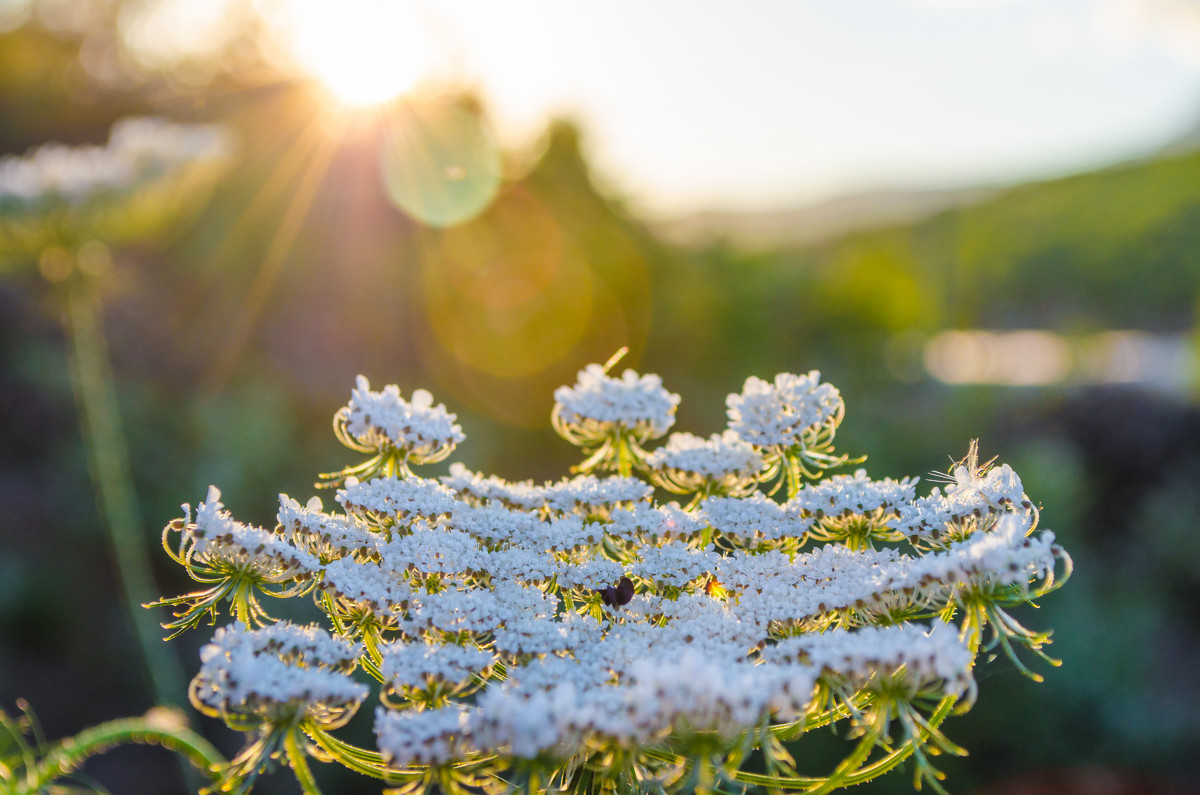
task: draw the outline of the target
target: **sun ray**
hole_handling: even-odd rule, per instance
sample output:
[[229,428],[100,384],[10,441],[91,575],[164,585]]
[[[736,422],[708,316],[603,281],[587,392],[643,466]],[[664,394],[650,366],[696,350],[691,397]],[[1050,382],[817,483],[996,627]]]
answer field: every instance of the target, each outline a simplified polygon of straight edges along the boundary
[[[281,273],[329,165],[337,149],[341,134],[331,134],[315,121],[306,127],[262,188],[258,192],[234,229],[240,234],[248,233],[251,222],[262,217],[285,189],[291,192],[285,211],[231,325],[227,338],[205,380],[208,390],[217,390],[230,378],[245,347],[264,304]],[[229,234],[226,245],[234,245],[239,234]]]

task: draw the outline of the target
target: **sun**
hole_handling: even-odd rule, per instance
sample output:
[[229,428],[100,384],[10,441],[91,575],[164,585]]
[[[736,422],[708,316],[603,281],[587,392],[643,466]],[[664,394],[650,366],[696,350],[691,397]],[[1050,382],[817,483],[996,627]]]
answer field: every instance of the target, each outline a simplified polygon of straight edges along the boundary
[[285,0],[276,19],[298,66],[322,83],[337,100],[351,107],[365,107],[383,103],[412,89],[431,66],[433,38],[429,23],[414,4],[405,0]]

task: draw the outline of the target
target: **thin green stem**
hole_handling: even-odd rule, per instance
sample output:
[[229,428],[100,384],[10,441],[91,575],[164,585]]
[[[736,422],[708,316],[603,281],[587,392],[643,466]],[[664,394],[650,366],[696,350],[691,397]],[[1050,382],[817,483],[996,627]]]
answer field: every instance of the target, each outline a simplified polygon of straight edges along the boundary
[[161,720],[148,717],[112,720],[84,730],[73,737],[63,740],[46,755],[27,776],[24,782],[12,791],[12,795],[31,795],[40,791],[52,782],[76,770],[90,757],[107,751],[116,746],[128,743],[158,745],[180,754],[215,782],[218,778],[216,771],[228,764],[217,750],[200,735],[185,727],[164,727]]
[[289,763],[305,795],[321,795],[320,790],[309,766],[306,754],[299,742],[300,730],[295,729],[287,732],[284,741],[285,752]]
[[185,678],[177,658],[162,643],[160,630],[152,615],[140,607],[155,598],[150,561],[131,475],[128,450],[122,427],[98,300],[80,275],[75,275],[65,286],[66,321],[71,351],[71,371],[91,475],[97,492],[97,504],[107,532],[128,612],[132,621],[144,665],[149,676],[156,704],[182,705]]
[[633,472],[633,457],[629,439],[624,432],[618,430],[618,435],[616,443],[617,449],[617,471],[619,476],[624,477],[631,477]]
[[790,453],[785,453],[782,464],[785,469],[787,488],[787,495],[789,500],[795,498],[799,493],[803,485],[800,472],[798,460],[794,459]]
[[934,735],[938,727],[952,712],[957,700],[953,695],[943,698],[929,718],[920,728],[919,735],[869,765],[861,767],[875,744],[874,738],[869,734],[859,744],[852,756],[843,762],[830,778],[767,775],[740,771],[734,775],[738,781],[755,786],[777,789],[802,790],[810,795],[830,790],[829,784],[836,780],[835,786],[846,787],[864,783],[889,772],[911,755],[916,748]]

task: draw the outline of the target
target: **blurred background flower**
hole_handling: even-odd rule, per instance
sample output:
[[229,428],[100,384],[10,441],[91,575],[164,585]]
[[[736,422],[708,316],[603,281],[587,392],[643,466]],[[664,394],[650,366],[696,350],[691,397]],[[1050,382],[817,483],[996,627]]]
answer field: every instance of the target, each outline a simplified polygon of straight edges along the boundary
[[[437,393],[467,433],[462,463],[515,480],[560,474],[575,454],[549,427],[554,389],[628,344],[627,363],[685,396],[674,430],[706,437],[725,425],[725,399],[751,375],[817,370],[840,390],[851,419],[839,434],[840,450],[867,454],[874,477],[944,470],[972,439],[1020,473],[1050,527],[1076,557],[1076,584],[1035,623],[1056,628],[1054,652],[1067,662],[1036,688],[1015,672],[997,673],[950,735],[973,755],[945,763],[956,791],[1048,792],[1070,780],[1101,782],[1106,792],[1184,792],[1199,777],[1196,657],[1200,650],[1200,544],[1192,528],[1200,511],[1195,329],[1200,272],[1200,6],[1193,0],[873,0],[860,3],[579,2],[379,0],[0,0],[0,153],[19,157],[47,143],[103,145],[115,121],[133,115],[226,126],[239,143],[205,205],[119,239],[71,242],[78,266],[93,265],[148,546],[185,496],[197,502],[214,482],[236,514],[261,525],[273,521],[277,492],[311,494],[311,474],[348,463],[327,427],[355,374]],[[152,705],[150,683],[129,655],[135,632],[123,607],[89,482],[54,289],[57,263],[0,230],[0,703],[30,699],[51,738]],[[136,748],[93,760],[85,773],[114,791],[175,792],[183,786],[170,759]],[[178,594],[188,583],[159,555],[158,590]],[[906,775],[876,782],[873,792],[908,791]],[[5,202],[1,230],[12,230],[22,211]],[[228,753],[238,740],[205,723]],[[198,649],[176,648],[190,674]]]

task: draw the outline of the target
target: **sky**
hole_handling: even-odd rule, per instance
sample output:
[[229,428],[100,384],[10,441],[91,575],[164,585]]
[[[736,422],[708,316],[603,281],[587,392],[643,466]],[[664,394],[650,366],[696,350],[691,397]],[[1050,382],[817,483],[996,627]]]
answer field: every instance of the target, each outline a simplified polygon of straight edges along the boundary
[[1094,167],[1149,152],[1200,125],[1200,3],[1187,0],[760,0],[749,2],[610,0],[602,3],[479,0],[444,4],[438,9],[461,42],[461,68],[484,89],[503,137],[514,141],[538,128],[548,113],[579,119],[595,166],[603,180],[653,214],[672,215],[703,209],[770,210],[872,189],[1004,184]]
[[[345,88],[348,80],[370,98],[381,87],[355,74],[404,75],[404,86],[467,85],[481,92],[501,143],[512,148],[531,147],[552,117],[572,118],[580,124],[594,173],[604,187],[650,217],[679,216],[702,210],[776,211],[870,190],[996,186],[1072,173],[1147,154],[1200,126],[1200,0],[564,0],[161,0],[133,4],[124,28],[147,49],[202,47],[230,19],[244,19],[246,7],[278,23],[280,9],[307,9],[309,25],[275,24],[281,35],[304,49],[300,61]],[[158,24],[146,24],[146,9],[159,9]]]

